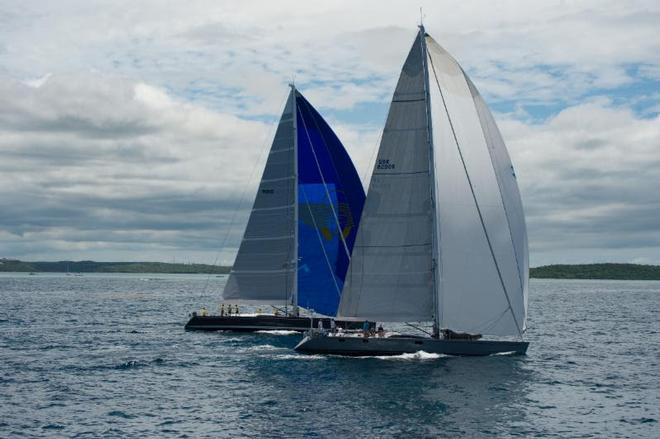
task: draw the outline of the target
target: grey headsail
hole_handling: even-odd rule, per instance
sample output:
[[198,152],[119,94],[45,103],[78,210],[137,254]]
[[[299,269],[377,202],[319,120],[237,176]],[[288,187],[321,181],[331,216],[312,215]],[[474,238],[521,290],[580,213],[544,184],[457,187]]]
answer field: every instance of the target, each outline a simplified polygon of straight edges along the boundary
[[223,293],[223,297],[225,301],[253,302],[264,304],[283,305],[291,302],[294,285],[295,263],[295,204],[296,196],[295,149],[294,100],[295,90],[291,90],[275,135],[245,232],[234,264]]
[[433,315],[432,254],[432,221],[428,123],[423,58],[422,36],[418,36],[405,61],[391,104],[382,137],[341,299],[338,316],[342,318],[361,318],[385,321],[416,321],[431,320]]

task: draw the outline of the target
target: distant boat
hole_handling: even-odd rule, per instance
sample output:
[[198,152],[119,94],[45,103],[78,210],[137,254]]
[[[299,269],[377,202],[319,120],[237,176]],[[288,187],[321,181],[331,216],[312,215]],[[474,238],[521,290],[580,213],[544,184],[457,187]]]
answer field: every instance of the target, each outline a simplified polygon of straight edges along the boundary
[[[224,289],[220,315],[208,315],[207,311],[195,313],[186,325],[186,329],[252,331],[265,329],[303,331],[319,322],[326,327],[330,327],[330,320],[336,313],[365,198],[363,187],[352,162],[339,139],[321,116],[292,84],[290,92],[273,141],[246,229],[236,258]],[[275,314],[241,315],[228,315],[239,305],[271,306],[278,310]],[[323,316],[312,320],[302,316],[300,309]]]
[[[421,351],[457,355],[484,355],[507,352],[524,354],[529,344],[522,340],[526,325],[528,278],[528,249],[524,215],[516,178],[505,145],[487,105],[470,79],[453,57],[432,39],[421,27],[405,62],[392,100],[338,312],[338,318],[390,322],[434,322],[427,336],[357,337],[310,333],[296,348],[298,352],[351,355],[393,355]],[[499,337],[495,340],[483,340],[482,334]]]

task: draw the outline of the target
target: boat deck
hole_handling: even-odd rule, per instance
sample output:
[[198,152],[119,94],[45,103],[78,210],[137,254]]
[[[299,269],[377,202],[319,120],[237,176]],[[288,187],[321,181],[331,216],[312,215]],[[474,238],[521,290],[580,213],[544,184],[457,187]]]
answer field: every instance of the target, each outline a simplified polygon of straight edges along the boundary
[[[267,315],[227,315],[223,316],[211,315],[207,316],[193,315],[185,326],[185,330],[192,330],[213,331],[224,330],[246,332],[252,332],[262,330],[285,330],[303,332],[308,330],[312,327],[317,328],[320,321],[324,329],[330,329],[332,319],[328,317],[309,317],[279,316],[265,314]],[[358,329],[362,327],[362,323],[358,322],[336,321],[336,327],[346,329]]]

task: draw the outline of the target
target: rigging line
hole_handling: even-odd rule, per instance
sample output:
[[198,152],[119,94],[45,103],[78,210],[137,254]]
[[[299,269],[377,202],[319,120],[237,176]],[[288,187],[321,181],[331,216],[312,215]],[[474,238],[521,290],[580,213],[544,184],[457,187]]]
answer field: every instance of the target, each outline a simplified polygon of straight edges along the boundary
[[408,322],[403,322],[404,324],[422,332],[430,336],[433,334],[418,326],[412,324]]
[[[325,150],[328,155],[333,170],[337,178],[341,180],[341,175],[336,167],[334,159],[319,123],[317,119],[312,111],[308,111],[314,124],[325,147]],[[301,117],[310,144],[310,148],[314,155],[318,170],[324,185],[330,206],[333,208],[333,204],[328,192],[324,179],[323,173],[318,162],[315,151],[307,130],[305,120]],[[333,215],[337,224],[338,233],[346,251],[347,260],[349,265],[353,254],[348,250],[348,246],[345,240],[343,228],[341,226],[338,216],[333,210]],[[339,190],[335,186],[335,192],[337,195],[337,203],[339,208]],[[303,103],[306,107],[311,105],[303,98]],[[352,218],[352,212],[349,201],[348,208]],[[332,128],[328,127],[333,134]],[[344,273],[344,278],[345,280],[346,273]],[[341,143],[341,142],[337,137],[337,140]],[[344,151],[347,156],[349,154]],[[343,144],[341,146],[343,149]],[[362,185],[361,180],[360,183]]]
[[459,155],[470,189],[475,205],[490,252],[504,293],[508,304],[508,306],[520,337],[522,338],[522,332],[520,327],[509,297],[498,262],[497,261],[491,241],[486,228],[484,220],[472,183],[457,137],[448,109],[438,78],[433,62],[432,57],[429,56],[429,58],[436,82],[450,126],[452,134],[456,144]]
[[324,177],[315,151],[305,122],[304,117],[302,117],[302,112],[298,109],[308,141],[316,163],[325,191],[335,222],[337,226],[339,238],[342,244],[347,256],[350,262],[351,254],[345,241],[343,235],[342,229],[331,198]]
[[442,273],[441,246],[441,236],[439,232],[438,223],[438,215],[436,199],[435,182],[435,157],[433,147],[433,132],[430,101],[430,87],[428,69],[428,49],[426,43],[426,33],[422,24],[420,24],[420,41],[424,81],[425,115],[426,115],[427,141],[429,156],[428,162],[429,166],[428,172],[430,177],[429,192],[431,200],[431,222],[432,256],[433,308],[434,323],[437,328],[441,324],[440,313],[440,299],[439,295],[441,291],[438,287],[438,281],[442,282],[441,271]]
[[[504,210],[512,246],[513,253],[516,264],[517,273],[521,289],[524,293],[524,287],[518,257],[513,239],[513,236],[511,224],[507,207],[504,201],[504,197],[499,179],[498,180],[499,174],[495,166],[494,159],[494,152],[491,152],[491,148],[488,148],[489,154],[496,178],[498,181],[498,188],[503,209]],[[479,95],[478,91],[463,69],[459,66],[465,78],[469,88],[474,88],[475,92]],[[479,107],[475,105],[479,117],[479,121],[483,131],[485,131],[481,120]],[[499,130],[495,124],[495,130],[499,135]],[[490,134],[490,129],[486,128],[489,134]],[[509,165],[513,168],[512,164]],[[485,100],[484,105],[485,107]],[[485,139],[485,132],[484,137]],[[514,178],[515,180],[515,173]]]
[[485,322],[481,325],[482,330],[478,331],[480,333],[487,333],[491,329],[508,313],[509,309],[507,307],[503,312],[498,315],[490,320]]
[[[366,181],[370,168],[373,173],[376,164],[375,161],[376,156],[379,150],[380,143],[385,129],[382,130],[380,130],[375,144],[372,150],[370,158],[368,163],[363,173],[361,181]],[[370,182],[366,190],[368,191],[370,185]]]
[[[342,175],[339,171],[335,163],[335,158],[334,158],[330,148],[317,119],[312,111],[309,111],[312,120],[318,131],[320,137],[324,145],[329,158],[330,163],[335,174],[340,182]],[[354,170],[354,167],[351,159],[340,140],[336,135],[332,129],[326,123],[332,134],[334,134],[336,138],[339,142],[344,153],[349,160]],[[343,230],[340,223],[337,215],[335,215],[338,229],[339,229],[340,237],[345,241],[343,234]],[[339,192],[344,192],[335,188],[335,192],[337,193],[337,202],[339,207]],[[350,264],[351,252],[347,252],[348,260]],[[351,204],[348,203],[349,208],[348,208],[352,218]],[[310,140],[310,146],[316,157],[313,145],[312,146]],[[319,172],[322,179],[324,178],[321,170],[319,167]],[[305,100],[305,106],[312,106]],[[345,247],[348,251],[348,245],[344,242]],[[360,182],[364,191],[364,188],[361,181]],[[303,120],[303,124],[305,124],[304,119]]]
[[[249,175],[247,184],[243,186],[243,190],[238,203],[233,212],[230,222],[229,227],[226,232],[221,245],[214,259],[213,265],[215,266],[227,242],[228,238],[234,227],[237,214],[241,209],[247,193],[247,191],[254,176],[254,174],[262,159],[264,152],[267,150],[268,140],[272,135],[275,124],[271,123],[269,125],[269,130],[267,134],[263,139],[259,154],[255,162]],[[212,274],[209,274],[202,290],[199,296],[205,295],[211,278]],[[285,101],[284,107],[286,107],[286,99]]]
[[310,206],[309,200],[308,200],[304,186],[301,186],[304,198],[305,198],[307,208],[310,215],[322,249],[327,264],[329,269],[329,273],[333,280],[338,297],[341,297],[341,292],[338,285],[337,280],[332,269],[332,266],[327,255],[320,232],[320,230],[316,222],[316,220]]

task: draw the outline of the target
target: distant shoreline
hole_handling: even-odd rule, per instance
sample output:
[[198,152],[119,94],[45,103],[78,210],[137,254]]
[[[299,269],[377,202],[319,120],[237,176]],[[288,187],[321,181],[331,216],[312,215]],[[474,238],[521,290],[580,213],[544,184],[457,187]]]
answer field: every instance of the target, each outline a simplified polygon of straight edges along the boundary
[[68,261],[46,262],[41,261],[31,262],[15,260],[0,259],[0,272],[31,272],[54,273],[114,273],[189,274],[228,274],[232,267],[202,264],[190,264],[147,262],[106,262],[84,261]]
[[563,264],[542,266],[530,269],[530,278],[558,279],[592,279],[615,280],[660,280],[660,266],[654,265],[631,264],[623,263],[600,263],[596,264]]
[[[148,262],[106,262],[84,261],[66,261],[48,262],[38,261],[32,262],[9,259],[0,259],[0,272],[83,273],[121,273],[164,274],[227,274],[231,270],[231,266],[223,266],[203,264],[191,264]],[[660,280],[660,266],[652,265],[612,263],[600,263],[596,264],[564,264],[541,266],[530,269],[530,278],[553,279],[599,279],[622,280]]]

